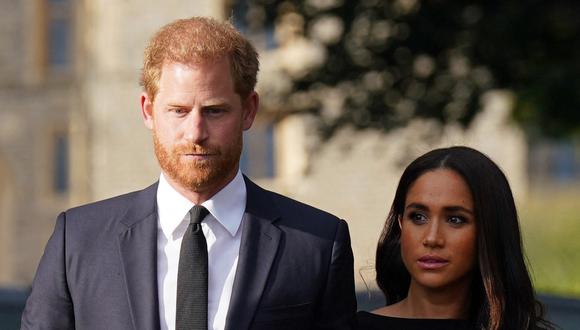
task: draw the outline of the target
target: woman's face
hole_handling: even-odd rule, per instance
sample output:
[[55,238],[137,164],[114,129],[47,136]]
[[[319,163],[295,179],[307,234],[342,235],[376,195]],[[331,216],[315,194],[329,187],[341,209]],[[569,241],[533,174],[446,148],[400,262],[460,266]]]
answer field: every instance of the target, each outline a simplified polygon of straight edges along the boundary
[[406,198],[403,216],[399,221],[401,232],[401,252],[403,261],[411,276],[411,285],[418,285],[424,288],[433,290],[446,289],[458,286],[470,285],[471,279],[471,273],[476,261],[476,228],[472,195],[469,188],[461,176],[452,170],[444,169],[438,169],[423,174],[410,186]]

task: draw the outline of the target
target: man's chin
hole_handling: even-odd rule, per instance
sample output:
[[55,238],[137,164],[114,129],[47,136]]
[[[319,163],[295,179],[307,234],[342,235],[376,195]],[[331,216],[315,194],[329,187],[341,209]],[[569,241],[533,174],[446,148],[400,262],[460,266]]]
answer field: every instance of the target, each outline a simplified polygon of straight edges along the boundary
[[196,170],[203,170],[214,166],[214,159],[210,156],[182,156],[179,163],[180,168],[188,168]]
[[203,175],[193,175],[189,172],[190,173],[173,176],[175,182],[176,182],[184,188],[186,188],[191,191],[198,192],[202,191],[206,189],[212,185],[212,182],[217,181],[206,173]]
[[221,163],[210,161],[209,162],[203,161],[201,162],[197,161],[194,163],[180,161],[173,163],[160,163],[163,170],[166,175],[173,183],[186,190],[197,193],[202,193],[215,190],[221,188],[224,184],[224,180],[226,180],[235,174],[234,170],[238,167],[231,164],[233,166],[225,166]]

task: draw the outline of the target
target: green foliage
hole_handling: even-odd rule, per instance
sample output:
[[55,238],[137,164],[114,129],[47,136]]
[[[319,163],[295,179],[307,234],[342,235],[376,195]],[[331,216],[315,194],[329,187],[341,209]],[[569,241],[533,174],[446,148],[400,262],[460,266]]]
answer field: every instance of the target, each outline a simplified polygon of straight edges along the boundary
[[[349,122],[359,128],[378,127],[386,130],[405,124],[413,117],[435,118],[443,122],[457,121],[467,125],[479,109],[478,101],[481,94],[490,89],[504,88],[516,91],[517,99],[515,117],[530,133],[560,136],[580,133],[580,2],[569,0],[542,1],[496,0],[461,1],[442,0],[406,1],[362,0],[358,1],[340,0],[245,0],[252,13],[260,12],[258,21],[255,15],[246,15],[248,25],[256,26],[257,22],[269,27],[290,12],[303,16],[306,36],[325,46],[327,56],[325,64],[294,80],[294,93],[302,93],[326,87],[337,88],[345,98],[340,115],[328,117],[323,110],[323,102],[319,99],[309,102],[306,110],[318,114],[324,131],[330,134],[337,128]],[[341,39],[335,42],[325,42],[317,36],[313,27],[324,18],[339,18],[342,24]]]
[[520,210],[521,225],[525,248],[536,290],[540,292],[568,296],[580,297],[580,244],[580,206],[578,202],[580,195],[580,191],[554,192],[545,192],[533,195],[528,202]]

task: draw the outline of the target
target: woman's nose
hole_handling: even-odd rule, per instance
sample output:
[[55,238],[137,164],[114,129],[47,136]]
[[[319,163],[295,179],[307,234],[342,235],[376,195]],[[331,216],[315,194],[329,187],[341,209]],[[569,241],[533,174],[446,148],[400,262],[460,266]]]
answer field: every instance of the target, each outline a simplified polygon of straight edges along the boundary
[[438,221],[434,220],[429,222],[427,230],[423,241],[423,245],[427,247],[434,248],[443,246],[445,241],[444,236],[441,229]]

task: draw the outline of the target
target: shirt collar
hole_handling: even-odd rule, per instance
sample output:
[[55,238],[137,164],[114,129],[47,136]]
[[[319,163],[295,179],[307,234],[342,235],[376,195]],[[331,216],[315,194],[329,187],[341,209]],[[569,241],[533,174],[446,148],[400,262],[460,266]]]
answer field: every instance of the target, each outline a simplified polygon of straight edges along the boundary
[[[239,169],[236,176],[221,190],[202,204],[219,223],[234,237],[239,229],[245,210],[247,194],[245,182]],[[166,237],[171,237],[180,224],[184,221],[186,215],[194,204],[174,189],[169,183],[162,172],[161,172],[157,193],[157,201],[159,221],[159,225]]]

